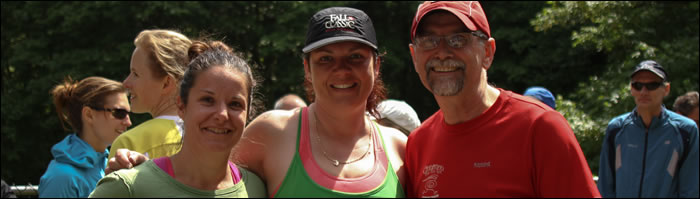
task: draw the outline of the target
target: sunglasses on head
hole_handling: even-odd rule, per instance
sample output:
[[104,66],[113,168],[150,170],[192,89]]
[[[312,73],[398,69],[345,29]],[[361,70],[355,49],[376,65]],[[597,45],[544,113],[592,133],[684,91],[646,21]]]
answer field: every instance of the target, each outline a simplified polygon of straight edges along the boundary
[[655,90],[661,86],[662,84],[663,86],[663,82],[654,82],[644,83],[638,82],[634,82],[631,84],[632,88],[633,88],[638,91],[641,91],[643,87],[645,87],[650,91]]
[[92,109],[100,111],[106,111],[111,112],[113,116],[117,119],[124,119],[127,115],[133,113],[124,109],[113,109],[94,107],[90,106]]

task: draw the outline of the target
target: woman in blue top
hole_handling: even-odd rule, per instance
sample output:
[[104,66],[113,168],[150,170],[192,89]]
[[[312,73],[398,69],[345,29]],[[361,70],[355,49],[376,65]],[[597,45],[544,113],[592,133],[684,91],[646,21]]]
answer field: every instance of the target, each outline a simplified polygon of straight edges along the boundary
[[89,77],[75,83],[69,76],[64,82],[56,86],[51,92],[58,115],[65,130],[64,122],[68,123],[74,132],[52,147],[52,154],[54,158],[50,163],[46,171],[40,179],[39,192],[39,197],[87,197],[95,187],[98,180],[103,177],[109,151],[106,149],[118,135],[125,131],[132,124],[129,117],[130,109],[126,93],[126,88],[119,82],[100,77]]

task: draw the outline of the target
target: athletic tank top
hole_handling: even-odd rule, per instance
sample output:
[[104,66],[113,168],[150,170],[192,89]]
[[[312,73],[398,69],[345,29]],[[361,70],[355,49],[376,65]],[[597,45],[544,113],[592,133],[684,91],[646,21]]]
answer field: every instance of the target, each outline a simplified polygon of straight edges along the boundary
[[[272,195],[276,197],[383,197],[388,198],[405,197],[402,187],[384,150],[384,144],[383,139],[374,139],[373,155],[375,159],[375,164],[372,171],[368,174],[364,176],[356,178],[347,178],[341,179],[330,175],[320,168],[312,155],[309,141],[308,108],[302,108],[300,117],[296,143],[296,152],[283,181]],[[376,123],[372,122],[372,127],[377,131],[372,131],[375,138],[382,138]]]

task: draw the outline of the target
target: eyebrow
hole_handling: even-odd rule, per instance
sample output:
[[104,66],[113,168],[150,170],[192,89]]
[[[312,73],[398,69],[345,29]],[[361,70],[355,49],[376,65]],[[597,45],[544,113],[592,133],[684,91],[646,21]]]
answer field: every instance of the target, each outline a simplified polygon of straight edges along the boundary
[[[348,52],[350,52],[362,49],[362,48],[366,47],[364,46],[370,47],[366,45],[361,43],[354,42],[352,47],[349,48]],[[325,49],[325,46],[318,49],[319,52],[325,52],[331,54],[333,54],[333,52],[329,50]]]

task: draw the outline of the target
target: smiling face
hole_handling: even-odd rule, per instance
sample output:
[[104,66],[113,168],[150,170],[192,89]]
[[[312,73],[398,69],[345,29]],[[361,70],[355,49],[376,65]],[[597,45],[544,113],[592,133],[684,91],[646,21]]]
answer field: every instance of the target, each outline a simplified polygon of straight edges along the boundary
[[[96,136],[100,143],[106,146],[110,145],[115,140],[117,136],[126,131],[128,127],[132,125],[129,115],[122,119],[115,118],[110,111],[100,111],[94,110],[94,119],[91,125],[95,132]],[[109,109],[124,109],[128,111],[131,110],[129,104],[126,93],[115,93],[105,97],[105,102],[102,108]]]
[[233,146],[239,141],[246,123],[247,115],[246,116],[249,92],[246,80],[243,74],[220,66],[214,66],[198,74],[189,92],[187,104],[183,104],[183,100],[178,99],[179,115],[184,121],[185,129],[184,148],[188,146],[194,146],[191,148],[203,148],[208,151],[223,152],[228,153]]
[[[471,91],[476,90],[485,75],[482,75],[490,65],[490,57],[486,54],[489,49],[487,45],[477,37],[470,34],[466,34],[469,42],[460,48],[451,47],[447,45],[445,37],[442,37],[437,47],[430,49],[425,49],[413,44],[409,45],[411,50],[415,69],[421,79],[423,85],[431,91],[435,96],[453,96],[459,94],[464,88]],[[448,12],[442,11],[430,13],[421,20],[416,38],[427,36],[445,36],[452,35],[456,33],[464,33],[469,31],[462,21],[454,15]]]
[[[641,110],[652,110],[660,108],[663,102],[663,98],[669,94],[670,88],[669,84],[664,83],[663,85],[653,90],[649,90],[648,88],[644,87],[640,90],[636,90],[635,88],[631,88],[631,94],[634,98],[638,109]],[[653,73],[648,71],[640,71],[635,74],[632,78],[631,83],[636,82],[645,83],[660,82],[664,81],[659,77]]]
[[[305,65],[305,69],[306,77],[311,79],[313,86],[315,97],[315,102],[326,102],[337,103],[358,104],[367,103],[367,99],[371,92],[379,69],[375,66],[373,57],[374,53],[373,49],[367,45],[355,42],[340,42],[321,47],[310,52],[308,61]],[[366,107],[362,106],[363,110]]]
[[155,77],[150,65],[155,64],[154,62],[150,60],[147,50],[137,47],[133,52],[130,65],[130,73],[127,78],[123,82],[124,86],[128,89],[130,94],[129,98],[134,112],[137,113],[153,113],[153,109],[159,104],[164,96],[161,94],[164,86],[164,82],[167,76],[160,78]]

